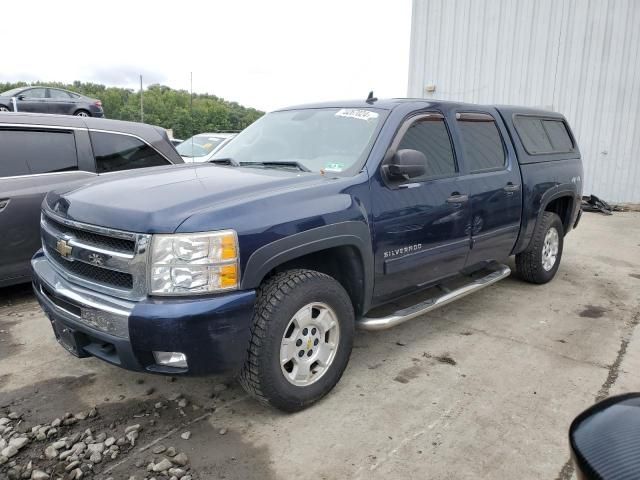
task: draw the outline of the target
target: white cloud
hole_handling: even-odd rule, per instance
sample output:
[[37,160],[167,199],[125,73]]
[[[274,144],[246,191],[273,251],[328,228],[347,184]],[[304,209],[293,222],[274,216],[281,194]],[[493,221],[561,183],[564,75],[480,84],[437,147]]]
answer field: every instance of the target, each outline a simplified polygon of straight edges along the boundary
[[2,37],[15,39],[16,48],[3,61],[0,80],[25,80],[92,81],[137,88],[139,73],[143,74],[145,84],[161,82],[175,88],[189,89],[189,78],[192,71],[194,91],[211,93],[242,104],[268,110],[286,105],[333,99],[365,97],[372,88],[378,97],[406,96],[411,9],[410,0],[248,1],[218,1],[144,2],[112,0],[105,2],[86,1],[58,2],[31,0],[29,22],[5,22]]

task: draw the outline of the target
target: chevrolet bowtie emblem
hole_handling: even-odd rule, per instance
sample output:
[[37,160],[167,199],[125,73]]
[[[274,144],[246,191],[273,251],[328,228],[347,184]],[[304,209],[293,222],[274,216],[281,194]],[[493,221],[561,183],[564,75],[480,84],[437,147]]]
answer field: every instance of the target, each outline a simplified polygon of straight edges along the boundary
[[72,247],[67,241],[63,239],[59,239],[56,244],[56,251],[61,255],[64,257],[68,257],[71,253],[72,251]]

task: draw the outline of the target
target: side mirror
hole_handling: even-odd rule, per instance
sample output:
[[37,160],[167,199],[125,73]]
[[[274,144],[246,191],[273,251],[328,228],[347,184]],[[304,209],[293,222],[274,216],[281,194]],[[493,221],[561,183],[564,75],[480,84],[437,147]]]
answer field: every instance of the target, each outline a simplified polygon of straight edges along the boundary
[[615,480],[625,478],[634,478],[640,470],[640,393],[631,393],[606,399],[588,409],[577,417],[570,426],[569,437],[572,458],[575,465],[578,480]]
[[427,159],[423,152],[411,149],[401,149],[396,152],[392,158],[390,163],[384,166],[386,172],[389,177],[394,180],[406,180],[424,175],[426,171]]
[[24,100],[26,98],[25,95],[21,94],[17,96],[17,99],[20,100]]

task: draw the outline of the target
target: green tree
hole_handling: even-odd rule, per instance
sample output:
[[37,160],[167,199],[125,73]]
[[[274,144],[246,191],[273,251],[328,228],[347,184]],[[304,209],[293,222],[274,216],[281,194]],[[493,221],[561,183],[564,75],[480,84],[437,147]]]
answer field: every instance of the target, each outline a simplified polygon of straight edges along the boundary
[[[211,94],[193,94],[193,101],[188,91],[176,90],[164,85],[150,85],[143,93],[145,122],[173,130],[174,137],[185,139],[196,133],[223,131],[240,131],[264,114],[259,110],[242,106],[234,102],[230,102]],[[131,89],[113,87],[87,82],[74,81],[71,85],[60,82],[36,82],[31,85],[43,85],[62,88],[101,100],[107,117],[113,119],[132,121],[140,121],[140,93]],[[4,83],[0,82],[0,92],[15,88],[29,85],[25,82]]]

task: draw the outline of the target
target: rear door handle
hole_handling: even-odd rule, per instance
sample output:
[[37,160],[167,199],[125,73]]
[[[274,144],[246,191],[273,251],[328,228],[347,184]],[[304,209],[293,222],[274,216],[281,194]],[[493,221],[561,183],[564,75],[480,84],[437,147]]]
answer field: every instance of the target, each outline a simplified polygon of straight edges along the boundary
[[458,194],[456,193],[447,198],[447,203],[454,204],[459,204],[466,203],[469,199],[468,195],[464,195]]
[[8,206],[10,199],[0,199],[0,212],[1,212]]
[[516,185],[511,183],[509,183],[504,187],[504,191],[512,193],[520,190],[520,185]]

